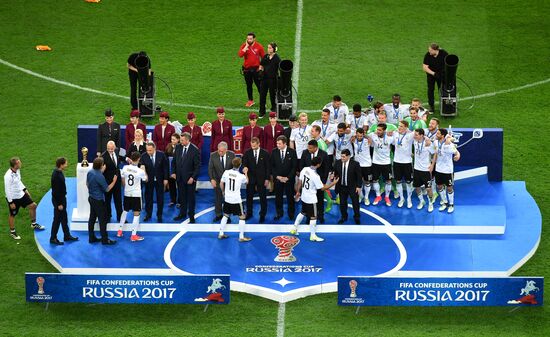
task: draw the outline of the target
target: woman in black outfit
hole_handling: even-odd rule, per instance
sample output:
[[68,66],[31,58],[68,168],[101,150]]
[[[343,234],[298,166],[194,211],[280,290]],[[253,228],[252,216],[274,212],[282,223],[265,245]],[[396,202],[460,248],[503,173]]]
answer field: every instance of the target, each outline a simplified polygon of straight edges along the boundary
[[269,90],[271,105],[271,111],[276,111],[276,102],[275,97],[277,89],[277,77],[279,66],[281,60],[277,53],[277,47],[276,43],[272,42],[268,44],[267,52],[262,59],[260,65],[260,70],[262,73],[260,87],[260,100],[259,117],[261,118],[265,116],[266,112],[266,101],[267,93]]
[[146,148],[145,145],[143,132],[140,128],[135,131],[134,139],[126,154],[126,159],[128,163],[132,163],[130,158],[132,153],[137,151],[141,155],[146,152]]

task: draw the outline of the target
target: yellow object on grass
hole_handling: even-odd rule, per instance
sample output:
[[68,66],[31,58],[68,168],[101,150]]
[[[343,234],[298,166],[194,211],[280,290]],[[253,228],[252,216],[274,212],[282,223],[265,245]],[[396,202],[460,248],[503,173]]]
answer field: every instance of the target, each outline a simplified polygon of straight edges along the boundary
[[102,0],[85,0],[85,2],[92,3],[98,3]]
[[35,47],[37,51],[51,51],[52,49],[52,48],[46,45],[38,45]]

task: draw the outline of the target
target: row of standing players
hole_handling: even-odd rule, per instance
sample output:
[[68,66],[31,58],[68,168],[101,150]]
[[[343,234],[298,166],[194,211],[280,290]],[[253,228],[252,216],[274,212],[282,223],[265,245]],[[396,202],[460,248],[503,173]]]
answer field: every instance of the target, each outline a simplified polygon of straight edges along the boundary
[[[377,130],[379,125],[386,125],[388,141],[384,142],[397,149],[409,149],[412,155],[413,133],[406,131],[420,129],[424,131],[425,121],[418,113],[420,109],[414,104],[416,100],[407,108],[408,112],[403,109],[399,101],[399,95],[395,94],[393,98],[392,107],[394,111],[394,118],[399,121],[401,136],[392,136],[393,132],[396,128],[394,124],[388,122],[387,105],[377,103],[370,114],[363,114],[359,105],[354,105],[352,114],[346,113],[347,107],[337,96],[323,109],[322,118],[309,126],[307,122],[307,115],[302,113],[296,126],[292,120],[290,127],[285,130],[277,121],[274,115],[270,115],[270,123],[263,128],[256,125],[257,116],[250,114],[250,125],[245,128],[243,134],[243,149],[247,147],[246,140],[248,134],[257,140],[257,151],[265,151],[269,157],[268,145],[264,135],[274,135],[273,138],[277,139],[278,135],[284,134],[289,135],[291,148],[299,150],[296,155],[297,159],[301,159],[302,153],[306,151],[308,140],[316,139],[321,151],[326,154],[328,165],[323,161],[321,170],[322,176],[326,181],[325,170],[336,160],[341,160],[341,150],[350,146],[350,157],[355,156],[356,161],[360,164],[361,175],[365,181],[357,189],[356,193],[351,193],[352,204],[354,204],[354,218],[358,223],[358,203],[354,199],[354,195],[364,199],[366,205],[370,204],[368,195],[372,186],[377,193],[373,203],[378,204],[381,200],[380,186],[377,181],[381,177],[385,182],[385,202],[390,206],[389,193],[391,189],[392,173],[396,176],[393,181],[398,181],[397,190],[400,200],[398,206],[403,207],[405,200],[403,190],[402,181],[406,183],[407,197],[407,207],[412,208],[411,198],[414,179],[419,184],[427,179],[421,179],[419,174],[413,175],[412,156],[408,159],[400,159],[391,167],[388,147],[387,152],[389,157],[376,163],[376,155],[385,151],[377,151],[376,140],[370,136],[381,132]],[[185,170],[177,170],[177,165],[173,165],[173,174],[160,174],[159,179],[162,183],[155,184],[151,183],[146,184],[146,206],[149,198],[151,207],[146,207],[147,213],[145,217],[146,222],[151,216],[153,188],[156,192],[159,200],[167,184],[170,186],[172,204],[176,202],[176,189],[180,190],[178,203],[183,206],[175,220],[182,220],[189,214],[190,222],[194,222],[194,194],[184,192],[194,190],[198,171],[194,168],[200,166],[200,155],[196,153],[197,160],[190,161],[194,164]],[[265,189],[272,181],[276,196],[277,219],[282,216],[282,194],[287,190],[287,197],[292,194],[293,189],[277,188],[280,181],[277,176],[267,172],[263,174],[270,178],[248,185],[247,192],[247,210],[250,218],[252,211],[252,197],[255,191],[260,195],[260,221],[264,222],[266,212]],[[213,132],[211,149],[223,142],[222,149],[218,149],[218,159],[224,147],[230,150],[232,143],[232,126],[229,121],[225,119],[225,113],[222,108],[217,108],[218,120],[212,124],[219,123],[219,134]],[[439,178],[438,189],[443,199],[442,210],[448,207],[449,212],[454,211],[452,184],[452,158],[450,172],[439,172],[447,175]],[[216,222],[222,218],[221,190],[219,188],[219,182],[222,173],[212,170],[217,166],[211,157],[209,168],[209,176],[216,192]],[[438,123],[437,119],[432,119],[430,126],[425,128],[427,135],[417,135],[429,139],[425,145],[427,152],[436,147],[430,145],[437,133]],[[174,133],[171,142],[166,149],[166,154],[174,156],[178,141],[178,135]],[[357,128],[367,132],[368,151],[362,151],[362,135],[357,135]],[[136,128],[136,140],[129,147],[139,145],[145,146],[142,139],[142,133]],[[190,124],[185,127],[191,131],[200,128],[194,124],[194,114],[189,113]],[[431,195],[431,177],[427,183],[422,183],[423,192]],[[322,202],[322,193],[318,200],[321,204],[318,216],[320,222],[324,222]],[[347,221],[347,207],[341,207],[342,218],[338,221],[342,223]],[[428,164],[428,169],[419,171],[429,172],[429,178],[434,168],[436,155],[432,163]],[[189,133],[191,140],[181,137],[181,143],[197,141],[193,133]],[[450,143],[454,160],[458,159],[460,155],[452,143]],[[330,120],[338,120],[340,109],[346,123],[342,122],[337,124]],[[445,199],[445,192],[441,188],[446,184],[450,202]],[[162,219],[162,205],[160,205],[157,215],[160,223]],[[293,218],[294,206],[289,204],[289,214]],[[231,161],[227,160],[224,169],[231,169]],[[306,167],[299,160],[295,168]],[[421,202],[418,207],[422,208],[425,202],[422,197]],[[370,158],[372,152],[375,156],[374,163]],[[433,204],[429,203],[429,212],[433,209]],[[330,205],[332,198],[325,196]],[[395,139],[396,144],[389,142],[389,139]],[[442,143],[439,147],[439,151],[445,148]],[[347,199],[340,205],[347,205]],[[253,142],[248,141],[249,149]],[[223,140],[224,133],[228,141]],[[443,171],[445,165],[439,165]],[[162,151],[154,150],[161,155]],[[140,146],[136,150],[143,151]],[[172,165],[180,162],[172,161]],[[148,190],[147,185],[153,186]],[[384,133],[382,139],[387,138]],[[289,171],[300,172],[295,169]],[[184,179],[177,178],[183,175]],[[423,117],[427,115],[424,110]],[[198,147],[193,148],[199,152]],[[252,177],[258,177],[254,173]],[[167,175],[169,179],[164,179]],[[109,205],[111,200],[107,200]]]

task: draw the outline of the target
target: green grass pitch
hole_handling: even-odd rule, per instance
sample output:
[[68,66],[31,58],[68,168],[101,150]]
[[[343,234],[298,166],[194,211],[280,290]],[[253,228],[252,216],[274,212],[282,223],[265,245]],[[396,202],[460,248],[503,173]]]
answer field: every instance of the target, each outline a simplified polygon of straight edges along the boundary
[[[176,103],[203,106],[222,105],[243,110],[226,114],[237,125],[247,122],[244,106],[246,98],[237,51],[248,31],[255,31],[261,44],[277,41],[281,57],[294,59],[297,1],[263,1],[103,0],[97,5],[78,0],[33,0],[5,1],[0,4],[1,59],[49,77],[125,97],[129,94],[126,67],[126,57],[135,50],[148,50],[155,72],[171,85]],[[461,58],[457,74],[470,85],[475,95],[510,89],[549,78],[550,1],[500,1],[351,1],[305,0],[303,10],[299,83],[299,109],[318,110],[337,93],[349,104],[366,102],[367,93],[387,103],[394,92],[400,92],[405,102],[416,96],[426,101],[425,78],[420,66],[428,44],[434,41]],[[54,268],[38,253],[26,211],[15,220],[22,239],[19,245],[8,236],[7,206],[0,207],[0,293],[0,335],[159,336],[276,336],[278,304],[255,296],[233,292],[231,306],[212,307],[204,314],[200,306],[52,304],[47,312],[42,305],[24,303],[24,273],[28,271],[55,272]],[[127,123],[129,100],[87,92],[41,79],[0,64],[0,162],[5,172],[10,156],[21,156],[23,180],[37,201],[49,188],[49,180],[56,156],[68,156],[72,176],[76,161],[76,125],[102,122],[105,107],[113,107],[118,123]],[[353,309],[336,306],[336,294],[324,294],[286,303],[284,336],[435,336],[454,335],[481,336],[544,336],[550,334],[548,304],[539,309],[477,308],[363,308],[356,316]],[[477,99],[473,108],[442,124],[460,127],[501,127],[505,130],[504,179],[526,181],[543,214],[543,227],[549,227],[548,136],[550,109],[548,83]],[[550,236],[545,228],[537,254],[516,275],[549,276],[550,267]],[[215,118],[214,110],[164,105],[175,119],[183,120],[188,111],[196,111],[200,123]],[[170,100],[167,88],[159,84],[159,100]],[[36,52],[34,45],[49,44],[53,52]],[[459,87],[462,98],[472,94],[463,86]],[[464,110],[472,103],[470,99],[459,104]]]

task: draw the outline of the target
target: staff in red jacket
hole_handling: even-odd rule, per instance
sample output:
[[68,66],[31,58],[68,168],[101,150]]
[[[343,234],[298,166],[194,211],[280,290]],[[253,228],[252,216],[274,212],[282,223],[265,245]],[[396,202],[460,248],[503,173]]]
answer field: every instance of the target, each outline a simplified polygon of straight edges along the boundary
[[252,84],[255,84],[259,93],[260,87],[259,69],[261,60],[265,54],[264,48],[260,43],[256,42],[256,36],[253,32],[247,33],[247,39],[241,46],[238,53],[238,57],[244,58],[244,62],[242,67],[247,89],[248,101],[245,106],[248,107],[254,105]]
[[147,134],[147,133],[145,124],[141,123],[139,118],[140,114],[138,109],[132,109],[130,116],[130,123],[126,125],[125,134],[125,143],[127,152],[130,147],[135,139],[135,131],[139,129],[143,131],[144,138]]
[[175,127],[168,123],[169,117],[169,113],[164,111],[160,113],[159,118],[159,124],[155,125],[153,136],[153,141],[156,145],[157,150],[164,152],[167,146],[167,145],[171,143],[171,137],[175,132]]
[[191,135],[191,143],[194,144],[198,149],[200,153],[202,150],[203,142],[203,138],[202,131],[201,127],[196,125],[196,117],[194,113],[193,112],[189,112],[187,116],[187,118],[188,124],[183,127],[182,132],[182,133],[187,132]]
[[263,127],[257,126],[257,122],[258,116],[254,113],[249,113],[249,125],[244,127],[243,130],[241,150],[243,154],[249,149],[251,148],[251,141],[253,137],[257,137],[261,141],[263,138]]
[[261,141],[261,146],[270,153],[276,146],[276,141],[279,136],[284,134],[284,128],[281,124],[277,122],[277,112],[269,112],[269,124],[266,125],[263,130],[263,138]]
[[217,151],[217,147],[219,143],[223,141],[228,144],[228,150],[233,151],[234,147],[233,136],[233,130],[232,121],[225,119],[225,111],[223,107],[217,107],[217,115],[218,119],[212,123],[211,136],[210,153]]

